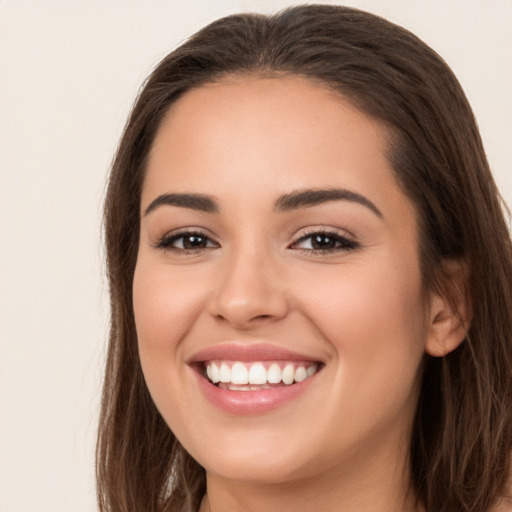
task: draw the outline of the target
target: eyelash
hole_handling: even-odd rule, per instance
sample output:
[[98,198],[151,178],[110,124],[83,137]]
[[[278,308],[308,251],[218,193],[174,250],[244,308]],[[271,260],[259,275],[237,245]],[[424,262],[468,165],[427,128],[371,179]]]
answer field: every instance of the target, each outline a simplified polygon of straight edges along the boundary
[[[290,248],[302,251],[304,253],[313,255],[326,254],[338,252],[355,250],[361,246],[355,241],[334,231],[330,231],[322,229],[318,229],[303,235],[289,246]],[[208,235],[200,231],[185,231],[177,233],[163,236],[155,245],[155,247],[162,250],[166,250],[185,255],[190,254],[196,254],[200,251],[209,249],[218,248],[219,244],[211,239]],[[182,239],[182,245],[187,237],[197,237],[203,239],[207,246],[194,248],[176,247],[172,245]],[[319,238],[324,238],[324,242],[329,243],[329,241],[334,244],[334,247],[322,248],[299,248],[297,245],[311,239],[310,245],[313,245],[315,236],[320,243]]]
[[312,245],[314,239],[323,238],[329,240],[335,244],[335,246],[321,249],[305,248],[299,249],[308,254],[326,254],[330,253],[355,250],[361,246],[358,243],[352,239],[335,231],[330,231],[323,229],[317,229],[308,233],[307,233],[302,236],[289,247],[297,246],[298,244],[307,240],[311,240],[310,245]]
[[[159,249],[172,251],[181,254],[195,254],[201,250],[214,248],[218,247],[218,243],[213,241],[208,235],[200,231],[182,231],[182,232],[166,235],[163,236],[157,243],[155,247]],[[193,248],[177,247],[171,245],[182,238],[183,242],[187,237],[199,237],[205,240],[207,245],[206,247]],[[209,247],[207,246],[213,242],[216,245]]]

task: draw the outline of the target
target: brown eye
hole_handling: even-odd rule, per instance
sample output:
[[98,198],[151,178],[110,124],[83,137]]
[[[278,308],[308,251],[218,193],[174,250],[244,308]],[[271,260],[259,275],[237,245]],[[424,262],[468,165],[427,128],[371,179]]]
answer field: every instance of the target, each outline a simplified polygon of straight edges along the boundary
[[325,232],[315,232],[302,237],[290,247],[294,249],[300,249],[316,253],[342,251],[354,249],[359,246],[356,242],[348,238],[337,233]]
[[167,235],[160,240],[156,246],[158,248],[171,250],[179,252],[180,251],[193,252],[218,247],[219,245],[207,236],[201,233],[191,232],[181,233],[173,235]]
[[322,234],[318,234],[311,237],[311,245],[313,249],[317,250],[334,249],[338,242],[334,237],[327,235]]
[[184,249],[196,249],[207,248],[208,240],[205,236],[197,234],[192,234],[181,237],[181,244]]

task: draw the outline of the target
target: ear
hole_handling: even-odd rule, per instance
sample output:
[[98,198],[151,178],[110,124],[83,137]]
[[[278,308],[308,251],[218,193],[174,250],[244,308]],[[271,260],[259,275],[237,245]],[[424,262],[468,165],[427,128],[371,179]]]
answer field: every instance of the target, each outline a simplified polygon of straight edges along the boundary
[[469,329],[472,317],[472,312],[469,289],[469,272],[468,265],[463,262],[450,260],[444,262],[440,274],[440,280],[441,284],[439,292],[433,292],[430,297],[430,305],[428,330],[425,349],[428,354],[435,357],[442,357],[453,351],[462,343]]

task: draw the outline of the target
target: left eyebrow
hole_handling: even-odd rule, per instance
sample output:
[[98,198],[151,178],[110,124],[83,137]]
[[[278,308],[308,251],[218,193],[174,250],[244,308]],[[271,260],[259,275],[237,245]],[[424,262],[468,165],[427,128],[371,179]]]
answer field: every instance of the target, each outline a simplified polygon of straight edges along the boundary
[[274,202],[274,210],[277,212],[284,212],[297,209],[310,207],[332,201],[343,200],[357,203],[363,205],[369,209],[380,218],[383,218],[383,214],[374,203],[362,195],[346,189],[338,188],[330,188],[326,189],[307,189],[295,191],[281,196]]

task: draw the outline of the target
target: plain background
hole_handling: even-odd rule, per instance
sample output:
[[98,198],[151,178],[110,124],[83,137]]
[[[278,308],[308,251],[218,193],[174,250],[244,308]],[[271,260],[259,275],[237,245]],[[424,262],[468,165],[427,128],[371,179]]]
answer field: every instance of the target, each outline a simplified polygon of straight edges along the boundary
[[[108,303],[101,246],[101,206],[108,167],[135,94],[146,75],[165,54],[199,28],[219,16],[241,11],[272,12],[297,2],[274,0],[192,0],[184,1],[83,0],[0,0],[0,343],[0,512],[91,512],[96,510],[93,457],[102,368],[107,334]],[[457,74],[475,111],[497,181],[507,202],[512,204],[512,125],[512,0],[352,0],[344,3],[374,12],[412,30],[442,55]]]

